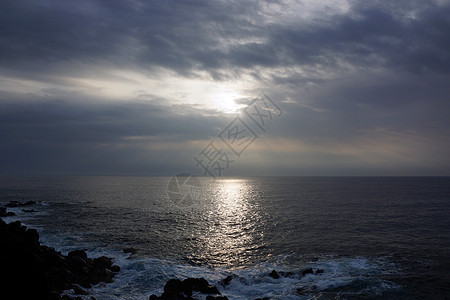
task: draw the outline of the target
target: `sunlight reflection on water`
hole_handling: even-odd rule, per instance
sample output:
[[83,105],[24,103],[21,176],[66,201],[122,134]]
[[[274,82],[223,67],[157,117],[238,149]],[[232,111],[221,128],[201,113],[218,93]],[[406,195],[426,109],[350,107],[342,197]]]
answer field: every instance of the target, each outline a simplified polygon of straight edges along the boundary
[[228,265],[247,262],[254,248],[258,248],[258,242],[254,240],[262,233],[255,232],[256,224],[260,219],[258,207],[252,200],[253,194],[251,181],[244,179],[222,179],[212,182],[208,191],[212,192],[211,199],[211,205],[207,215],[207,219],[208,227],[198,239],[200,245],[199,250],[209,258],[213,257],[215,263],[224,265]]

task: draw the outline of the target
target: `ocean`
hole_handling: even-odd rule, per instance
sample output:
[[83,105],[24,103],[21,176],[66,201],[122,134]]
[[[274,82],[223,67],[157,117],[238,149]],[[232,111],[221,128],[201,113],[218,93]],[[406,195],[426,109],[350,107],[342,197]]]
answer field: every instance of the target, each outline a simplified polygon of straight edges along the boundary
[[[152,294],[161,295],[166,281],[172,278],[204,277],[230,299],[385,299],[450,299],[450,177],[247,177],[214,179],[208,178],[196,178],[194,184],[180,185],[178,198],[171,177],[80,177],[58,176],[48,177],[2,176],[0,180],[0,204],[4,205],[10,201],[37,201],[35,205],[25,208],[35,210],[27,213],[22,207],[10,208],[17,216],[2,218],[8,222],[20,220],[27,226],[38,229],[41,243],[55,248],[65,254],[74,249],[85,249],[90,257],[104,255],[112,257],[121,268],[113,283],[93,286],[88,292],[97,299],[147,299]],[[323,270],[322,274],[309,274],[302,277],[302,270],[309,267]],[[219,282],[230,274],[236,276],[229,285],[223,286]],[[267,275],[273,270],[290,275],[275,279]],[[138,252],[131,254],[122,252],[126,247],[135,247]]]

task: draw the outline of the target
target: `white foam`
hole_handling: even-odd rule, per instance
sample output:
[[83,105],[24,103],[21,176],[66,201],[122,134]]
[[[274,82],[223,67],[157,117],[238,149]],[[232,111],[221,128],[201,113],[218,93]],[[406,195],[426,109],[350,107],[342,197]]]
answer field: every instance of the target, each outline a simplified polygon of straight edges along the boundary
[[[8,222],[19,220],[39,231],[42,244],[53,247],[64,254],[76,249],[86,249],[89,257],[109,256],[114,258],[114,263],[121,267],[121,271],[114,277],[114,282],[107,284],[101,283],[87,290],[90,295],[82,298],[88,300],[92,296],[99,300],[105,299],[147,299],[152,294],[160,295],[167,280],[173,278],[184,279],[190,277],[202,277],[206,279],[230,299],[251,299],[267,297],[271,299],[308,299],[316,297],[322,293],[333,293],[333,289],[340,288],[355,294],[359,293],[371,295],[377,295],[387,290],[399,288],[395,284],[382,279],[384,275],[395,269],[395,265],[388,260],[380,259],[371,259],[363,257],[337,258],[332,256],[324,257],[316,261],[300,262],[289,255],[280,256],[271,263],[266,262],[239,269],[216,268],[212,269],[204,266],[193,266],[186,263],[161,259],[139,257],[139,253],[132,256],[106,246],[86,241],[81,233],[76,233],[72,231],[68,234],[63,232],[54,233],[32,223],[32,219],[38,213],[24,213],[21,207],[8,209],[17,213],[16,217],[3,218]],[[292,272],[292,276],[274,279],[267,275],[274,269],[279,272]],[[314,271],[322,268],[323,274],[301,276],[301,270],[307,267],[312,267]],[[236,275],[229,285],[223,286],[218,283],[232,273]],[[52,204],[39,202],[42,206],[42,213],[46,213],[44,207]],[[303,294],[298,294],[297,289],[306,290]],[[74,291],[67,291],[68,295]]]
[[[391,289],[398,288],[395,284],[383,280],[376,276],[376,272],[381,272],[383,266],[377,261],[372,261],[366,258],[347,258],[327,260],[320,260],[310,264],[315,272],[318,268],[325,270],[323,274],[301,276],[301,271],[304,266],[297,268],[287,267],[274,264],[261,263],[252,267],[236,270],[221,268],[212,269],[207,267],[191,266],[167,260],[155,259],[129,259],[124,255],[119,255],[116,259],[116,263],[121,267],[121,271],[115,278],[113,284],[101,284],[90,289],[90,293],[98,299],[115,299],[114,297],[130,299],[147,299],[152,294],[160,295],[167,280],[173,278],[184,279],[190,277],[202,277],[206,279],[212,284],[217,286],[221,293],[231,299],[251,299],[267,297],[271,299],[295,299],[310,298],[318,295],[323,292],[332,293],[332,289],[341,287],[345,288],[353,283],[360,281],[366,281],[366,287],[359,288],[353,287],[347,290],[353,293],[368,293],[372,295]],[[268,276],[272,269],[292,272],[292,276],[275,279]],[[237,275],[226,287],[219,284],[220,280],[231,274]],[[303,294],[298,294],[297,289],[304,289],[308,291]]]

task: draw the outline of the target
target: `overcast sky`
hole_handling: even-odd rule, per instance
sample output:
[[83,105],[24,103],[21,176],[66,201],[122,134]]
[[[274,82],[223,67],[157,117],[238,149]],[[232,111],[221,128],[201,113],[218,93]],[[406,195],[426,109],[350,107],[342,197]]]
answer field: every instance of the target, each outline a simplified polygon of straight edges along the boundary
[[[442,0],[355,1],[335,0],[274,1],[144,1],[134,0],[32,1],[0,0],[0,174],[173,175],[180,172],[204,174],[204,170],[193,158],[201,159],[211,142],[231,162],[221,175],[450,175],[450,1]],[[264,92],[282,111],[275,109],[260,129],[244,111],[264,98]],[[233,150],[233,142],[226,141],[226,134],[236,117],[248,127],[238,156]]]

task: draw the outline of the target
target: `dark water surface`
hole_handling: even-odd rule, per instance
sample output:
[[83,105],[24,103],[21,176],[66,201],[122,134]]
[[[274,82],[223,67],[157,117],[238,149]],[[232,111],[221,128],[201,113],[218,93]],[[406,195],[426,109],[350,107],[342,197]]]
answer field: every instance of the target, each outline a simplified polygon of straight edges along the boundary
[[[96,286],[89,291],[98,299],[147,299],[149,294],[161,292],[165,282],[168,278],[205,277],[215,285],[221,279],[231,274],[241,276],[226,287],[218,288],[231,299],[254,299],[261,296],[276,299],[346,299],[369,298],[412,299],[450,299],[450,177],[268,177],[226,178],[218,180],[201,179],[201,197],[190,203],[175,203],[166,195],[169,177],[0,177],[0,203],[4,204],[11,200],[40,202],[32,207],[39,212],[25,214],[20,207],[12,210],[18,214],[9,221],[18,219],[39,230],[42,242],[64,252],[81,248],[87,249],[89,254],[114,256],[122,271],[113,284]],[[273,269],[292,272],[292,276],[277,280],[266,276]],[[306,267],[324,269],[324,274],[301,276],[301,270]],[[139,251],[130,257],[120,251],[126,246],[135,246]],[[302,294],[297,293],[298,288],[308,290]]]

